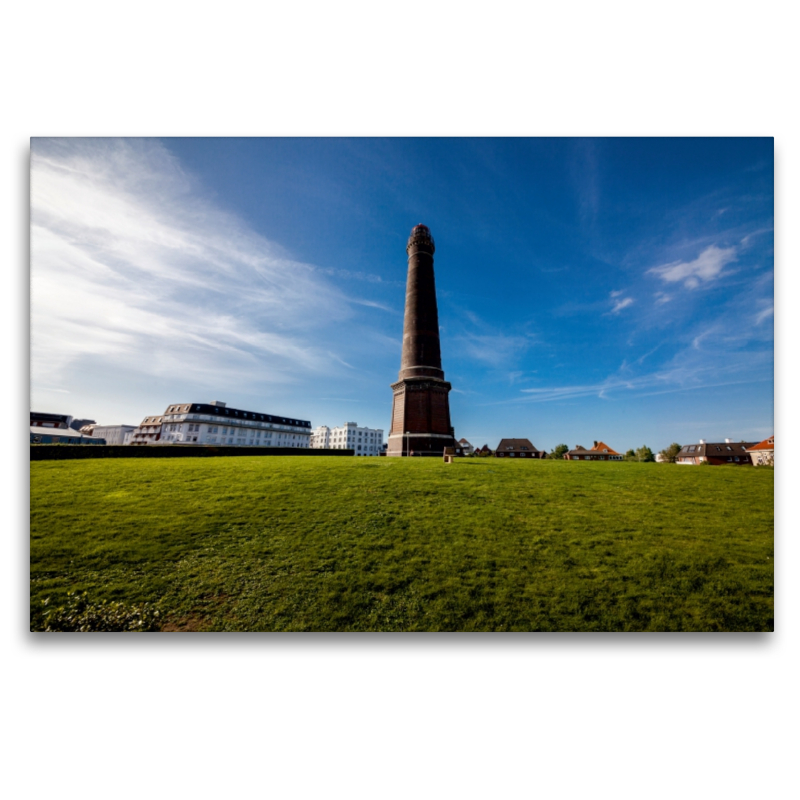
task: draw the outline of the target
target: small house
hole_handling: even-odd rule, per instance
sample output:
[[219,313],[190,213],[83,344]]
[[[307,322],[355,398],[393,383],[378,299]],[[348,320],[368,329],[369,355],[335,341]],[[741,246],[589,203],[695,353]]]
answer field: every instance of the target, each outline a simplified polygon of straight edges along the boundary
[[751,460],[754,465],[774,465],[774,435],[750,447],[747,451],[750,455]]
[[545,455],[545,451],[540,451],[527,439],[502,439],[495,450],[495,457],[534,458],[543,458]]
[[744,442],[734,443],[730,438],[720,443],[708,443],[701,439],[698,444],[684,445],[675,457],[675,464],[699,464],[706,463],[714,465],[726,464],[739,465],[752,464],[748,449],[753,447],[755,443],[748,443]]
[[575,449],[570,451],[563,456],[565,460],[605,461],[619,461],[623,460],[623,456],[601,441],[594,441],[592,449],[587,449],[578,444]]

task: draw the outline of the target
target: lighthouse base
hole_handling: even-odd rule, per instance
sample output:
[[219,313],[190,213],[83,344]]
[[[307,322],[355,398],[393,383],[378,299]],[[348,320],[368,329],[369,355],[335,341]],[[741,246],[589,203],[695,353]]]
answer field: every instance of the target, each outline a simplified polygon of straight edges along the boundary
[[450,382],[429,377],[405,378],[390,386],[394,391],[392,421],[388,439],[387,456],[442,456],[446,448],[452,448],[456,455],[463,455],[463,449],[457,442],[450,424],[449,401],[448,395],[451,388]]

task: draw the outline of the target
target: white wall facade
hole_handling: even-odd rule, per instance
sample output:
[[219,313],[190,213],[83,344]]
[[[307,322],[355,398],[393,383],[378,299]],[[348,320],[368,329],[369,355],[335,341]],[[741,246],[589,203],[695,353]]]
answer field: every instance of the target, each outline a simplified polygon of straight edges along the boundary
[[373,429],[358,426],[357,422],[346,422],[342,426],[331,428],[320,426],[315,431],[312,447],[334,449],[352,449],[356,456],[379,456],[384,449],[383,434],[383,429]]
[[[251,418],[243,419],[226,418],[209,414],[192,412],[183,409],[191,409],[191,404],[182,406],[170,406],[162,418],[161,436],[159,444],[176,444],[273,447],[292,448],[309,448],[311,444],[311,429],[301,426],[264,421],[254,418],[258,415],[254,412],[247,412]],[[225,408],[224,404],[220,403],[219,408]]]
[[124,445],[129,443],[133,432],[136,430],[136,426],[128,425],[102,426],[94,425],[92,435],[93,436],[105,439],[107,445]]
[[327,426],[320,426],[312,432],[310,444],[311,448],[316,449],[330,449],[330,443],[331,429]]

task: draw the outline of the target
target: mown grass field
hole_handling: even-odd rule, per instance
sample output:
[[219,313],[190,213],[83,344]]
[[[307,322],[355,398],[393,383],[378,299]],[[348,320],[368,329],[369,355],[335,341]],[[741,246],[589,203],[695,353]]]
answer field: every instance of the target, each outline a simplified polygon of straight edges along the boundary
[[89,602],[116,601],[126,605],[155,604],[165,630],[292,631],[764,631],[773,629],[773,470],[764,468],[462,459],[446,466],[439,459],[240,457],[233,458],[52,461],[31,463],[31,628],[41,629],[45,612],[65,602],[69,591],[86,592]]

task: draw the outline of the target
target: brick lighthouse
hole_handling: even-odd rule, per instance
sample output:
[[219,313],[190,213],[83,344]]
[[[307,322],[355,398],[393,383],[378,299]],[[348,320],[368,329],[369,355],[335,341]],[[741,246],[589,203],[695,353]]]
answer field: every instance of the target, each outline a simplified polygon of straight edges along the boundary
[[394,395],[390,432],[388,438],[387,456],[404,456],[408,455],[441,456],[445,447],[453,447],[456,454],[461,454],[461,447],[457,443],[451,426],[448,395],[452,385],[445,380],[441,364],[438,317],[433,266],[434,240],[427,226],[420,224],[412,229],[407,245],[408,270],[401,367],[397,382],[391,385]]

